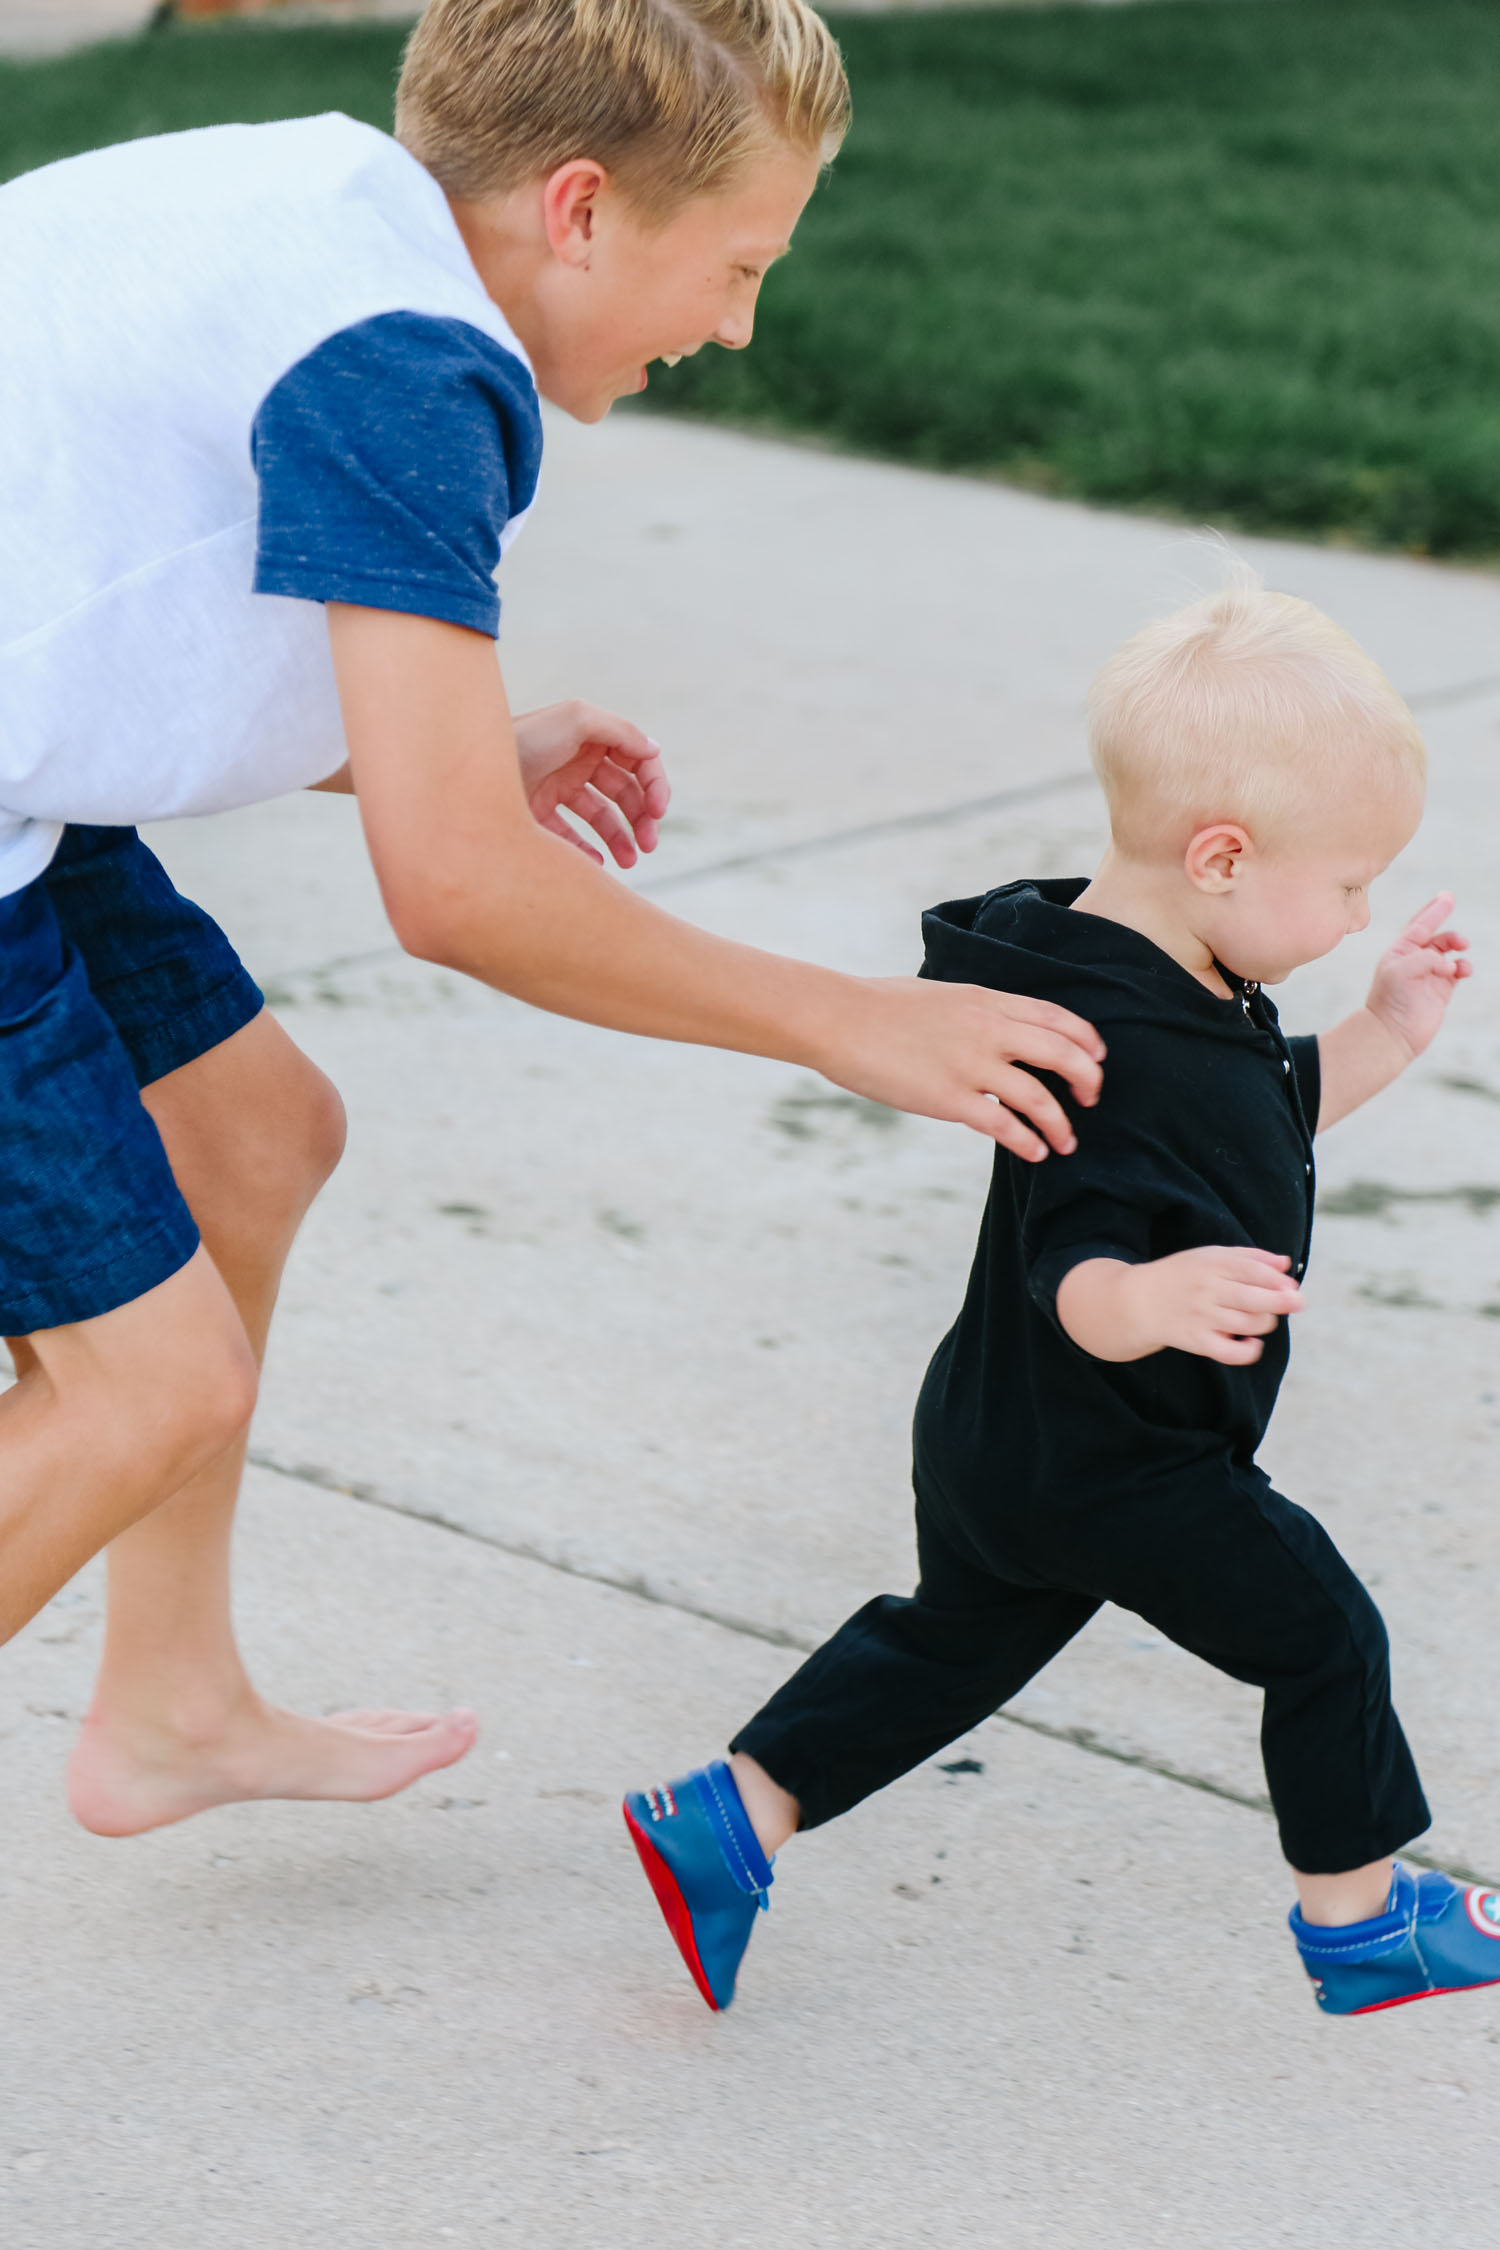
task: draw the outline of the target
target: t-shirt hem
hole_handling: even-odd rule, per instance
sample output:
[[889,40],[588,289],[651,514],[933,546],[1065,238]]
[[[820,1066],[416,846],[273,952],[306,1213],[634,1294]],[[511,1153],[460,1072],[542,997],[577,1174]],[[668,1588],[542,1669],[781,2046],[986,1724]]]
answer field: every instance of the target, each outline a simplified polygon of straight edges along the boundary
[[251,588],[254,592],[325,603],[335,602],[433,618],[478,631],[493,639],[498,638],[500,607],[498,595],[487,601],[483,597],[446,587],[424,585],[411,580],[303,570],[261,562],[256,569]]

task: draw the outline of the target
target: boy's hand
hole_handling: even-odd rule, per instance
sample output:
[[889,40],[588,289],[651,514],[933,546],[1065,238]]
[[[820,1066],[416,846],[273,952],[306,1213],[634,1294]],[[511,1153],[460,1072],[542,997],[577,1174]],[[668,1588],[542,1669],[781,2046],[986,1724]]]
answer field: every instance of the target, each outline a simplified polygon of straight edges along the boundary
[[1403,1064],[1424,1051],[1441,1025],[1456,983],[1472,974],[1467,938],[1442,926],[1455,903],[1452,895],[1441,892],[1413,917],[1379,962],[1366,1003],[1367,1010],[1404,1049]]
[[575,700],[516,716],[513,722],[525,792],[535,820],[602,866],[604,855],[583,838],[563,815],[570,812],[594,830],[621,869],[635,866],[639,852],[656,850],[659,823],[667,811],[670,791],[659,747],[631,723],[591,704]]
[[1280,1319],[1301,1309],[1302,1297],[1286,1256],[1252,1248],[1202,1247],[1133,1266],[1113,1259],[1090,1259],[1068,1272],[1057,1292],[1057,1318],[1071,1339],[1094,1357],[1113,1362],[1134,1361],[1169,1347],[1229,1365],[1252,1365],[1263,1353],[1262,1338],[1273,1331]]
[[1072,1153],[1077,1141],[1062,1105],[1032,1071],[1041,1069],[1065,1079],[1083,1107],[1098,1101],[1105,1043],[1088,1023],[1050,1002],[988,989],[912,978],[853,980],[839,1009],[833,1049],[810,1057],[823,1075],[865,1097],[905,1111],[963,1123],[1031,1162],[1046,1158],[1048,1143],[1061,1154]]

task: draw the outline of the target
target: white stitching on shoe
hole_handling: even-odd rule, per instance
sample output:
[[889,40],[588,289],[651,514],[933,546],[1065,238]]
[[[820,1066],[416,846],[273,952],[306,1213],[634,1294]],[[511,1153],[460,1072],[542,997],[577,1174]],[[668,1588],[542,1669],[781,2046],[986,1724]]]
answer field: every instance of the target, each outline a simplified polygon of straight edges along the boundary
[[753,1896],[764,1896],[762,1886],[756,1883],[736,1836],[724,1801],[715,1783],[710,1769],[704,1768],[702,1777],[719,1811],[729,1843],[744,1875],[746,1884]]

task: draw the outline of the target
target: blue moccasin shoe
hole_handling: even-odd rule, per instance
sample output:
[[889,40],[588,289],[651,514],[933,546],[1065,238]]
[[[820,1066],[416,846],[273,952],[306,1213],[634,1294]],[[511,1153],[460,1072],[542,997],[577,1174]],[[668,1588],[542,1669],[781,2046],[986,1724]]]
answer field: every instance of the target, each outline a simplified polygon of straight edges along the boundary
[[1437,1870],[1416,1873],[1398,1861],[1386,1910],[1381,1916],[1349,1925],[1324,1927],[1307,1924],[1295,1907],[1288,1920],[1321,2008],[1327,2013],[1345,2015],[1371,2012],[1429,1996],[1500,1983],[1500,1891],[1461,1884]]
[[734,1995],[736,1975],[760,1910],[767,1908],[772,1871],[753,1830],[729,1767],[721,1760],[666,1787],[629,1792],[622,1805],[625,1821],[666,1922],[698,1989],[712,2010],[727,2008]]

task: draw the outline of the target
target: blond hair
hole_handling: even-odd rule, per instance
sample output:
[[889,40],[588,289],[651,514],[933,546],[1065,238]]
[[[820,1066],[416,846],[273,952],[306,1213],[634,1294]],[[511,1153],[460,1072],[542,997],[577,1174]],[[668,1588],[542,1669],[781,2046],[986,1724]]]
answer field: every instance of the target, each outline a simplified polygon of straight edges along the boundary
[[1386,676],[1352,638],[1309,602],[1266,590],[1254,573],[1237,565],[1223,589],[1149,625],[1115,652],[1094,681],[1089,698],[1089,751],[1108,800],[1115,843],[1131,857],[1149,858],[1178,851],[1193,833],[1217,820],[1237,821],[1262,840],[1335,795],[1346,803],[1374,789],[1420,788],[1426,780],[1426,749],[1414,718]]
[[850,90],[829,28],[803,0],[431,0],[407,44],[396,102],[396,135],[450,194],[471,199],[508,190],[586,156],[604,166],[643,217],[661,220],[692,198],[729,188],[757,155],[787,142],[831,160],[848,126]]

